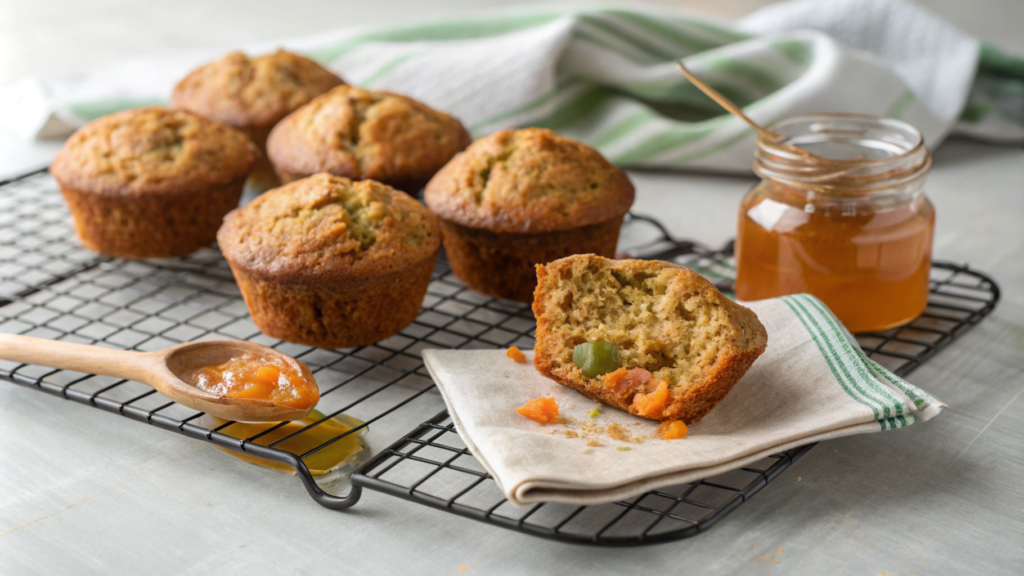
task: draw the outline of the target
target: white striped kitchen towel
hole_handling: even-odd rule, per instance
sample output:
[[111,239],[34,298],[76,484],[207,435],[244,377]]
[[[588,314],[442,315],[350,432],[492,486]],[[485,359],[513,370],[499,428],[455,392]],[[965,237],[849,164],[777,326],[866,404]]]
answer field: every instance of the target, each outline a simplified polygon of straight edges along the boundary
[[[254,54],[282,45],[307,54],[329,65],[352,84],[404,93],[458,116],[476,137],[507,127],[545,126],[592,144],[619,165],[750,171],[754,133],[740,121],[728,115],[680,76],[673,64],[678,58],[763,125],[802,113],[855,112],[900,118],[918,127],[934,147],[955,127],[976,137],[1024,142],[1024,60],[988,47],[924,9],[901,0],[798,0],[767,7],[733,24],[682,11],[651,8],[575,8],[530,7],[419,24],[347,29],[300,40],[241,47]],[[221,54],[203,53],[180,58],[133,61],[63,77],[29,78],[0,90],[0,127],[29,138],[62,138],[87,121],[124,108],[165,103],[175,82],[196,66]]]
[[[601,405],[540,375],[531,364],[517,364],[501,350],[426,350],[423,354],[426,365],[442,392],[451,416],[466,445],[498,483],[508,499],[517,504],[551,501],[575,504],[594,504],[629,498],[660,487],[695,481],[748,465],[788,449],[838,437],[891,430],[938,416],[945,404],[867,358],[855,341],[819,299],[803,294],[747,303],[768,330],[768,348],[723,401],[691,428],[685,440],[662,440],[656,437],[657,423],[603,406],[593,418],[590,412]],[[554,396],[567,423],[543,426],[514,412],[530,398]]]

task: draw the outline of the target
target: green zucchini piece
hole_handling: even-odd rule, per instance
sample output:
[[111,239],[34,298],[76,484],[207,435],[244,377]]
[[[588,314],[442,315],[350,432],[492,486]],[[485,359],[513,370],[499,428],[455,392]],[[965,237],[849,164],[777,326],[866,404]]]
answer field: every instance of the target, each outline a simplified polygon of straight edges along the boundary
[[602,341],[580,343],[573,348],[573,363],[580,368],[584,376],[589,379],[617,370],[621,365],[621,356],[616,346],[610,342]]

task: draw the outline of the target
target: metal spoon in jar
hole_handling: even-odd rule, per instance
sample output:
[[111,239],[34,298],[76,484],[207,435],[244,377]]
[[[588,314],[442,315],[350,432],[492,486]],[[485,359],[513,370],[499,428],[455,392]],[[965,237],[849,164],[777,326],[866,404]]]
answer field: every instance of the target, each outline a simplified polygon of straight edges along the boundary
[[315,381],[305,364],[268,347],[246,341],[208,341],[182,344],[152,352],[134,352],[11,334],[0,334],[0,359],[137,381],[150,386],[173,401],[188,407],[226,420],[256,422],[273,422],[297,420],[306,416],[316,403],[316,399],[307,407],[286,406],[272,399],[240,398],[215,394],[196,386],[192,375],[199,369],[220,364],[248,353],[259,357],[283,360],[315,388]]

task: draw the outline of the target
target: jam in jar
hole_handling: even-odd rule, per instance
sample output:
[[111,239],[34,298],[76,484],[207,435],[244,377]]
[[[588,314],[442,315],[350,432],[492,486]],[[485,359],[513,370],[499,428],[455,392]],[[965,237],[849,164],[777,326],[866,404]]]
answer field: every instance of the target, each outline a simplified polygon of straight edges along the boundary
[[820,298],[851,332],[876,331],[903,324],[917,317],[927,305],[935,212],[921,189],[932,160],[919,132],[905,122],[863,115],[821,114],[790,118],[770,127],[783,138],[778,143],[758,136],[754,171],[763,179],[741,201],[736,248],[737,271],[736,297],[748,301],[804,292]]

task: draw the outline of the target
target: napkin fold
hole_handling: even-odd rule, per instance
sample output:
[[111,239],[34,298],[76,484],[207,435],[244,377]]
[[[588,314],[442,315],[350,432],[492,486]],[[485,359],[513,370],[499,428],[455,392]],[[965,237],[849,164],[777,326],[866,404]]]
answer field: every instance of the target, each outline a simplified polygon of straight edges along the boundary
[[[624,166],[683,167],[749,173],[755,134],[683,79],[673,64],[681,58],[696,74],[743,107],[749,116],[764,125],[802,113],[849,112],[901,118],[916,126],[933,148],[954,128],[980,138],[1009,142],[1024,142],[1024,59],[985,45],[925,9],[901,0],[799,0],[770,6],[733,23],[679,10],[631,7],[573,8],[547,6],[487,12],[425,23],[340,29],[308,38],[239,47],[251,53],[263,53],[280,45],[320,60],[355,85],[407,94],[459,117],[476,137],[509,127],[545,126],[596,146],[609,160]],[[27,138],[63,138],[90,119],[122,109],[167,102],[174,84],[191,69],[223,54],[223,50],[194,52],[174,58],[136,60],[63,76],[28,78],[0,89],[0,128]]]
[[[469,449],[499,484],[509,501],[521,505],[546,501],[587,505],[619,500],[665,486],[695,481],[735,469],[798,446],[844,436],[897,429],[937,416],[945,404],[869,359],[825,305],[812,296],[802,294],[748,303],[768,330],[768,348],[723,401],[690,429],[686,439],[665,441],[656,436],[658,423],[601,405],[540,375],[532,366],[532,353],[526,353],[530,362],[521,365],[506,357],[503,350],[424,350],[423,359],[443,395],[454,424]],[[543,426],[514,412],[529,399],[553,395],[559,404],[566,423]]]

